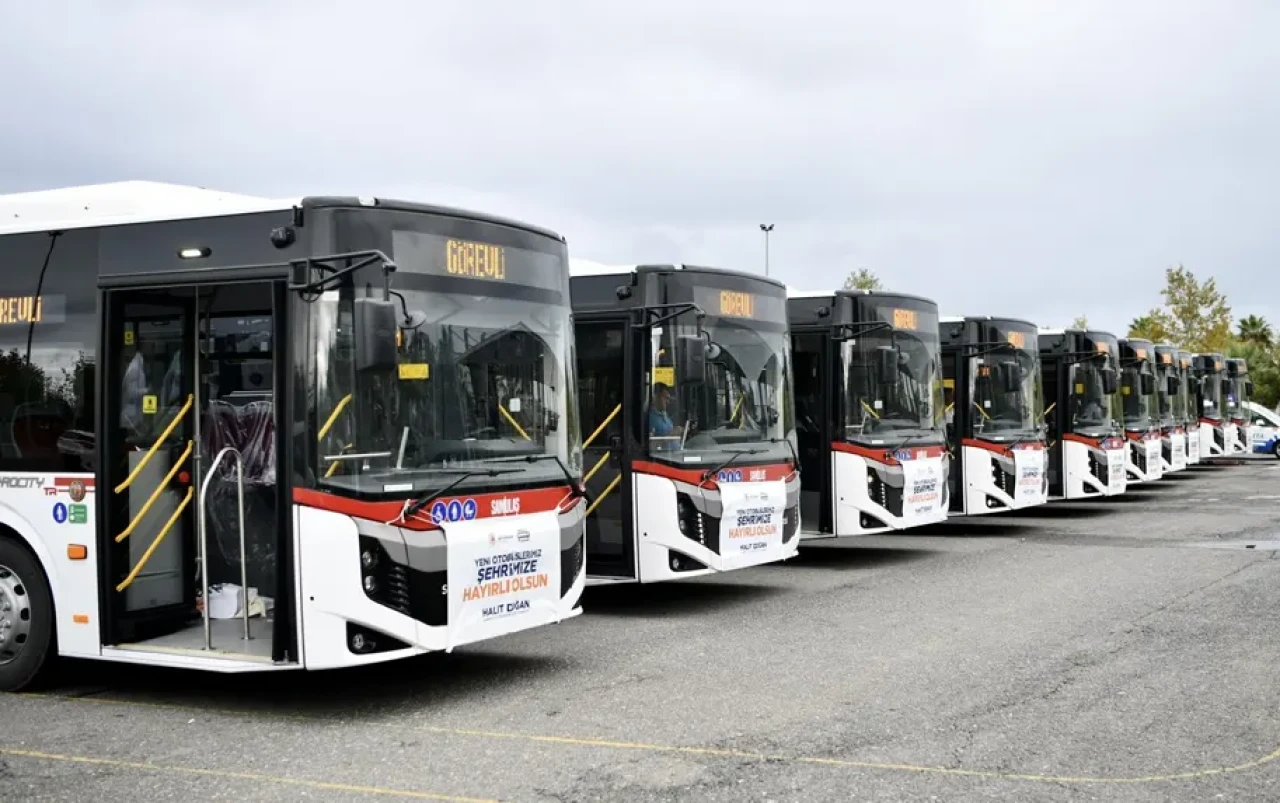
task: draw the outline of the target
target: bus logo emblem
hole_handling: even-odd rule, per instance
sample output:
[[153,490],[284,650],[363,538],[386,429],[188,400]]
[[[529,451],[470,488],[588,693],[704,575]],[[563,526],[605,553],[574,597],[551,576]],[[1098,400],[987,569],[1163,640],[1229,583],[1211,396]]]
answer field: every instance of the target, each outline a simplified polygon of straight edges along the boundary
[[73,480],[69,486],[69,494],[73,502],[80,502],[86,497],[86,487],[84,482],[80,480]]

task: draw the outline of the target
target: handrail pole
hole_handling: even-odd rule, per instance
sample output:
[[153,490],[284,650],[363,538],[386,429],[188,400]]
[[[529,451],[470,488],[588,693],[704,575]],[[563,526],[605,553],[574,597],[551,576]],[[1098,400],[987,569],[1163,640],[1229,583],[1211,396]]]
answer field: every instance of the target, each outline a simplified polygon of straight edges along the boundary
[[250,640],[250,617],[248,601],[247,568],[247,554],[246,549],[244,495],[243,461],[241,455],[237,451],[236,458],[237,478],[239,541],[241,561],[241,587],[244,634],[244,640]]

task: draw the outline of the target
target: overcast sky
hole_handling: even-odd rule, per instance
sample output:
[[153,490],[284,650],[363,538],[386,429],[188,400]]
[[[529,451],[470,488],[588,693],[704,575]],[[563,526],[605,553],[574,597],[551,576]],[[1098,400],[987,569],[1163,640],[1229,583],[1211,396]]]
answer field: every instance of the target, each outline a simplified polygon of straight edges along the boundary
[[834,288],[855,267],[874,269],[887,287],[936,297],[944,314],[1014,315],[1057,326],[1084,312],[1094,325],[1118,329],[1158,301],[1165,267],[1178,263],[1219,280],[1239,315],[1273,313],[1280,190],[1280,3],[1275,0],[1010,0],[1006,2],[777,2],[508,0],[127,2],[41,0],[0,6],[0,192],[142,178],[265,195],[372,194],[475,207],[549,226],[567,235],[572,255],[610,263],[680,261],[763,272],[762,222],[772,222],[771,274],[806,289]]

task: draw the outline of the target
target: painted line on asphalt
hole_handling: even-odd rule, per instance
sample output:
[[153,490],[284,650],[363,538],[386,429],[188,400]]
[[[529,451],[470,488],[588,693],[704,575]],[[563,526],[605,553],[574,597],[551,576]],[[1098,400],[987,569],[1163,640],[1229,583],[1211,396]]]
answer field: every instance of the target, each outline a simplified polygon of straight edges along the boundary
[[[1280,748],[1260,757],[1238,764],[1128,777],[1039,774],[886,762],[864,761],[824,757],[771,754],[740,750],[514,732],[381,723],[379,727],[439,735],[639,752],[660,753],[755,761],[986,779],[1061,784],[1146,784],[1191,780],[1245,772],[1280,760]],[[27,693],[16,695],[0,695],[66,702],[89,703],[201,713],[232,717],[283,720],[312,725],[326,722],[325,718],[247,709],[209,708],[180,704],[95,697],[73,697],[64,695]],[[459,800],[463,798],[437,798]]]
[[32,750],[15,749],[0,747],[0,756],[56,762],[137,770],[162,774],[181,774],[217,778],[225,780],[242,780],[312,789],[373,796],[440,801],[450,801],[454,803],[499,803],[491,799],[454,796],[427,792],[313,780],[265,774],[160,764],[96,757],[50,753]]

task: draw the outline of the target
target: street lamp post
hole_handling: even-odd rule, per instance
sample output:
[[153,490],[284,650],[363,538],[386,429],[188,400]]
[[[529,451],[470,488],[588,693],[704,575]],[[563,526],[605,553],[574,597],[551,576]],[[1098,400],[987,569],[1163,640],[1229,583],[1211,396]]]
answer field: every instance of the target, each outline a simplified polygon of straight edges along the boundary
[[774,224],[762,224],[759,225],[761,230],[764,234],[765,256],[765,272],[766,276],[769,276],[769,234],[774,228]]

